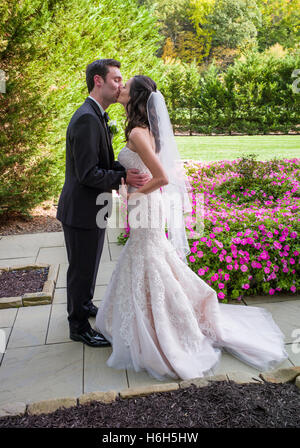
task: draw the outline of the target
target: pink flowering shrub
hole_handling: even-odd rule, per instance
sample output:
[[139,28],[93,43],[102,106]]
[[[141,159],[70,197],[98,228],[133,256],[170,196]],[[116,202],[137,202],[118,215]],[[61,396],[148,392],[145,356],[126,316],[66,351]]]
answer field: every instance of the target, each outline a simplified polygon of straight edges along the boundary
[[[189,232],[190,253],[187,257],[189,267],[215,290],[219,299],[226,303],[228,298],[240,300],[242,296],[255,295],[273,295],[278,292],[297,293],[300,288],[300,249],[299,234],[300,230],[299,203],[300,196],[299,191],[300,159],[287,159],[253,163],[238,159],[233,161],[222,161],[206,163],[198,162],[185,162],[186,171],[193,189],[191,196],[193,211],[186,221],[186,227]],[[196,197],[198,193],[203,194],[204,202],[203,231],[201,236],[193,237],[196,219]],[[127,227],[126,232],[119,237],[119,242],[124,244],[131,230]]]

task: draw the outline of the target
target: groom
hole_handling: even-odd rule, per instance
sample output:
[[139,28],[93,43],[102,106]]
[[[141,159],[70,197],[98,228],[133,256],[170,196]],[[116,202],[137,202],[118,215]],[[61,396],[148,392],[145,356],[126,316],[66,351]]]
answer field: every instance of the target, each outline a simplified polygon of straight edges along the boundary
[[118,161],[114,161],[114,156],[111,140],[111,135],[107,124],[108,116],[105,111],[110,104],[116,103],[123,84],[120,69],[120,62],[113,59],[100,59],[89,64],[86,69],[86,79],[89,96],[81,106],[74,113],[68,126],[66,138],[66,159],[65,182],[60,196],[56,218],[62,222],[69,264],[67,274],[67,307],[70,332],[70,339],[82,342],[93,347],[98,347],[111,345],[101,333],[96,332],[90,325],[88,318],[97,314],[97,308],[92,302],[98,269],[103,247],[106,229],[97,227],[96,216],[100,209],[107,206],[107,202],[103,205],[96,205],[97,196],[101,193],[111,193],[113,189],[118,190],[123,176],[127,184],[137,188],[144,185],[149,179],[149,175],[139,174],[138,170],[126,170]]

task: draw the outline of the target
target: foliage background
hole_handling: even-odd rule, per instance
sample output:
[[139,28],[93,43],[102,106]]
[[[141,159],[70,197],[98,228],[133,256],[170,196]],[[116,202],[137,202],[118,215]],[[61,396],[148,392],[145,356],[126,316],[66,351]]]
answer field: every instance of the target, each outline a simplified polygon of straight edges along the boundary
[[[60,1],[28,0],[21,3],[17,1],[6,1],[2,5],[1,40],[0,68],[7,74],[6,93],[1,95],[0,113],[1,129],[0,139],[1,149],[0,163],[1,185],[0,196],[2,213],[16,211],[25,212],[51,195],[57,196],[61,189],[64,177],[65,145],[65,134],[68,123],[73,113],[82,103],[88,94],[85,82],[85,71],[86,65],[96,59],[111,57],[121,61],[123,75],[125,79],[132,73],[146,73],[156,79],[161,62],[155,55],[160,37],[155,25],[155,18],[143,7],[138,7],[134,0],[104,0],[100,3],[93,0],[76,0]],[[114,108],[113,117],[117,119],[123,114],[120,106]],[[122,137],[120,135],[115,144],[120,145]]]
[[[300,67],[299,54],[299,0],[158,0],[154,2],[147,0],[22,0],[0,0],[0,69],[6,73],[6,94],[0,94],[0,216],[6,217],[15,213],[29,214],[34,206],[49,198],[57,199],[64,181],[65,141],[66,128],[73,113],[88,95],[85,83],[85,69],[87,64],[98,58],[113,57],[121,61],[124,80],[135,74],[141,73],[153,77],[165,95],[174,127],[178,130],[208,134],[241,132],[249,134],[296,130],[299,124],[299,96],[292,89],[292,72]],[[114,105],[108,111],[122,128],[124,121],[122,106]],[[124,142],[122,131],[114,140],[114,148],[117,155]]]

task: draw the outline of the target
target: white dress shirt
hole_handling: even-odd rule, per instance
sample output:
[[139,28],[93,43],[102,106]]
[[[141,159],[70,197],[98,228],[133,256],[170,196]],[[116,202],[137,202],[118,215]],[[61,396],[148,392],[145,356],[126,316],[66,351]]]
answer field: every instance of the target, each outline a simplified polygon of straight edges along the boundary
[[89,98],[91,98],[98,106],[101,112],[102,116],[103,116],[105,112],[104,110],[97,100],[96,101],[93,97],[89,96]]

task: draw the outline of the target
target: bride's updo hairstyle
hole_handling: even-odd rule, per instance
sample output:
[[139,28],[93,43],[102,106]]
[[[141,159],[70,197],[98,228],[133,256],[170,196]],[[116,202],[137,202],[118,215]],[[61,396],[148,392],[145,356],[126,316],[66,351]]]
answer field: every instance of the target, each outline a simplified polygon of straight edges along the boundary
[[129,94],[130,98],[126,106],[127,116],[125,132],[126,141],[128,141],[129,135],[132,129],[136,127],[148,128],[150,129],[147,112],[147,102],[149,97],[152,92],[156,92],[157,88],[156,84],[150,77],[142,75],[137,75],[133,77]]

